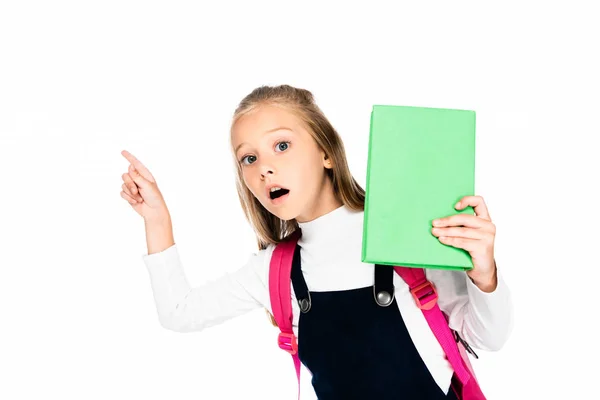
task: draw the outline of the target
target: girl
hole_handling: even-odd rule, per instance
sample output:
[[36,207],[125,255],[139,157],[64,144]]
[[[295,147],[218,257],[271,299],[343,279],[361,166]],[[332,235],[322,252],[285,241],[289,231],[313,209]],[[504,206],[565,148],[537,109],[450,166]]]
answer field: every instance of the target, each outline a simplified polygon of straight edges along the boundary
[[[180,332],[199,331],[260,307],[272,312],[268,288],[270,258],[276,245],[299,229],[300,261],[292,278],[293,329],[298,338],[298,354],[302,363],[311,371],[313,388],[320,399],[371,399],[380,396],[407,399],[457,399],[450,387],[453,371],[440,346],[403,280],[394,273],[394,307],[378,307],[373,296],[374,265],[361,262],[361,251],[364,193],[350,173],[341,139],[314,101],[310,91],[284,85],[275,87],[259,87],[243,99],[234,114],[230,133],[231,147],[235,160],[239,200],[249,222],[255,230],[259,249],[242,268],[211,283],[193,289],[187,283],[174,240],[168,209],[152,175],[142,163],[125,150],[122,154],[131,162],[120,193],[145,220],[148,252],[143,258],[149,272],[159,318],[163,327]],[[506,342],[512,327],[512,307],[508,289],[497,271],[494,256],[495,229],[482,198],[478,196],[466,196],[455,206],[459,210],[472,205],[476,215],[460,214],[444,217],[435,222],[431,232],[444,244],[465,249],[472,257],[474,268],[468,272],[427,269],[426,276],[437,287],[439,307],[449,316],[449,326],[474,348],[497,351]],[[312,303],[309,312],[301,313],[293,291],[305,287],[311,295]]]

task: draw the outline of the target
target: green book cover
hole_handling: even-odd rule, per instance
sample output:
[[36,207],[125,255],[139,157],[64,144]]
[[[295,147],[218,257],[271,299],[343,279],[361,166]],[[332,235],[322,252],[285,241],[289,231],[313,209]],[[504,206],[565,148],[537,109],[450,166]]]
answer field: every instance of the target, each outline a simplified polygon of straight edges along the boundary
[[374,105],[371,114],[371,120],[367,167],[366,193],[363,230],[362,261],[367,263],[424,268],[467,270],[474,268],[468,251],[443,244],[431,233],[432,223],[434,219],[461,213],[475,214],[471,206],[458,211],[453,207],[463,196],[474,195],[475,175],[475,111],[465,110],[385,105]]

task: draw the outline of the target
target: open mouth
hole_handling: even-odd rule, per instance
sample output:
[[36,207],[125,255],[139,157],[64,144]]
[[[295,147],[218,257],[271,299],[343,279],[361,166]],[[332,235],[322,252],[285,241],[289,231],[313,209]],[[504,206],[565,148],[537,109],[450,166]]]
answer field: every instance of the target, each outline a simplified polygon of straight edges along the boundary
[[275,190],[271,190],[269,194],[271,200],[272,199],[273,200],[285,195],[290,192],[288,191],[290,190],[283,188],[276,188]]

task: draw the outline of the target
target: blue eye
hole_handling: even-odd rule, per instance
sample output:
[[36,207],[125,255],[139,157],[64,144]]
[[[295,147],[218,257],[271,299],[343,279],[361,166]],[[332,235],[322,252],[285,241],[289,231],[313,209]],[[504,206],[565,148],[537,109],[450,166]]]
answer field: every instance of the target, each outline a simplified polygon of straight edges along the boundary
[[244,160],[249,159],[247,160],[253,159],[253,161],[249,162],[250,163],[245,165],[248,165],[256,161],[256,156],[251,155],[243,157],[241,160],[240,160],[242,164],[246,164],[244,162]]
[[[282,151],[283,151],[290,147],[289,146],[290,142],[288,141],[282,141],[284,142],[279,142],[276,147]],[[282,144],[285,147],[283,148],[282,149]]]

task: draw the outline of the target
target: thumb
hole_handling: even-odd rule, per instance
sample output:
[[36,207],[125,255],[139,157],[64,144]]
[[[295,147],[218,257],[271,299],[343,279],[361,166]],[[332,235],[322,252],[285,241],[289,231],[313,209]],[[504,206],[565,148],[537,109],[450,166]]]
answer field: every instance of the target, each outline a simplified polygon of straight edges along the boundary
[[141,188],[149,188],[151,185],[151,183],[139,173],[139,171],[133,167],[134,166],[130,164],[129,169],[129,174],[134,182]]

